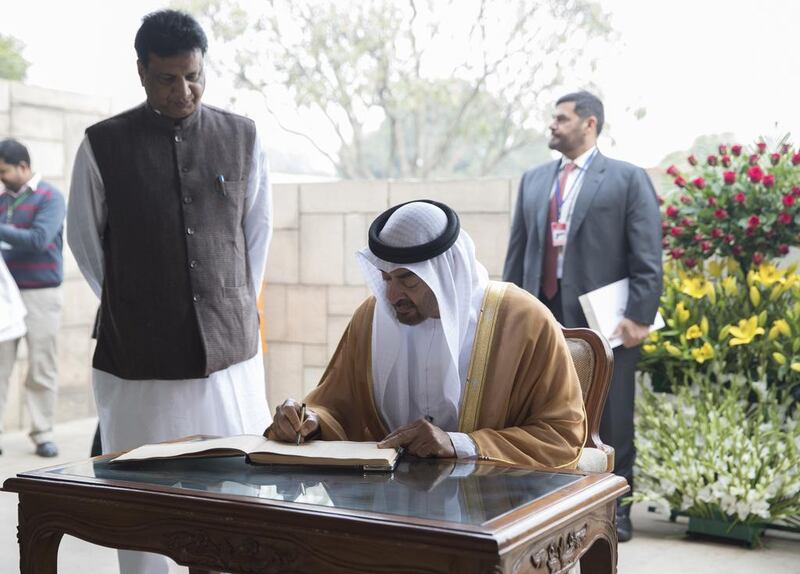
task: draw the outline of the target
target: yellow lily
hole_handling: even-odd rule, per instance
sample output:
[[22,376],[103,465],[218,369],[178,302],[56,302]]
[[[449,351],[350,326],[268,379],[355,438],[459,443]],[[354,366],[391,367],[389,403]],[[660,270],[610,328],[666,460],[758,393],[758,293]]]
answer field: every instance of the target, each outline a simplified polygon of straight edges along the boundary
[[725,295],[729,296],[733,296],[737,294],[738,290],[737,282],[735,277],[731,276],[727,276],[722,280],[722,284]]
[[686,277],[682,282],[680,288],[681,292],[696,299],[701,299],[707,296],[710,298],[714,297],[714,289],[713,284],[705,280],[703,277],[697,276],[693,277]]
[[791,370],[796,372],[800,372],[800,363],[798,362],[792,362],[790,366]]
[[696,339],[702,337],[703,333],[700,326],[695,324],[690,326],[686,332],[686,340]]
[[657,346],[652,344],[644,344],[642,348],[644,352],[645,353],[649,354],[655,352],[657,348]]
[[709,324],[708,320],[704,315],[701,320],[700,326],[703,336],[707,336],[709,332]]
[[739,321],[737,326],[730,326],[729,332],[733,337],[729,343],[730,346],[734,346],[748,344],[758,335],[762,335],[765,331],[762,327],[758,327],[758,316],[754,315],[747,319],[743,319]]
[[669,354],[676,357],[680,357],[682,353],[681,353],[680,349],[679,349],[667,341],[664,345],[665,348]]
[[711,276],[716,277],[720,277],[723,271],[724,264],[720,262],[716,261],[709,261],[708,266],[708,271]]
[[750,300],[754,307],[756,307],[760,304],[761,300],[761,296],[758,288],[754,285],[750,286],[749,294]]
[[679,302],[676,307],[676,315],[678,319],[679,323],[683,323],[688,320],[690,316],[690,312],[684,306],[683,302]]
[[754,273],[753,278],[754,282],[759,282],[769,287],[775,283],[785,283],[785,273],[774,265],[770,263],[764,263],[759,266],[758,271]]
[[783,354],[778,352],[773,352],[772,356],[776,363],[780,365],[784,365],[786,362],[786,358]]
[[713,358],[714,354],[713,348],[707,341],[702,347],[698,348],[692,349],[691,353],[696,362],[701,364],[707,360]]
[[781,319],[778,319],[773,322],[773,325],[768,334],[768,338],[771,340],[775,340],[778,336],[783,335],[791,338],[791,328],[785,320]]

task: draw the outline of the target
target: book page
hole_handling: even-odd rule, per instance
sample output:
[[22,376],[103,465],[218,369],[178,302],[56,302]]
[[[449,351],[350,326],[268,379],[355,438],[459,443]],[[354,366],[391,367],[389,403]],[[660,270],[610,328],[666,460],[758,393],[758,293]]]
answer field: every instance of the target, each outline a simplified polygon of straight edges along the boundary
[[240,435],[236,436],[217,438],[205,440],[173,443],[163,443],[143,445],[124,454],[112,460],[114,462],[163,458],[173,458],[212,451],[209,455],[221,455],[246,454],[252,450],[257,450],[269,441],[264,437],[257,435]]

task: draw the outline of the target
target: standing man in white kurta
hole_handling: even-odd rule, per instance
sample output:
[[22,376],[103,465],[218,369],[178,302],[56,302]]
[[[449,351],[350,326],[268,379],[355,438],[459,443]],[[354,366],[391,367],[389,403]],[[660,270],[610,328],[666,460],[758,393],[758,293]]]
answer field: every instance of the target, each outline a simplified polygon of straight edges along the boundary
[[[148,100],[144,104],[88,128],[76,157],[68,209],[68,242],[87,281],[101,300],[97,344],[93,361],[93,384],[105,453],[198,433],[217,435],[260,433],[269,422],[258,328],[256,300],[262,282],[271,232],[271,201],[266,158],[252,120],[200,103],[205,86],[204,59],[208,41],[201,27],[191,16],[171,9],[146,15],[135,39],[138,72]],[[175,565],[159,556],[120,550],[121,573],[173,571]]]

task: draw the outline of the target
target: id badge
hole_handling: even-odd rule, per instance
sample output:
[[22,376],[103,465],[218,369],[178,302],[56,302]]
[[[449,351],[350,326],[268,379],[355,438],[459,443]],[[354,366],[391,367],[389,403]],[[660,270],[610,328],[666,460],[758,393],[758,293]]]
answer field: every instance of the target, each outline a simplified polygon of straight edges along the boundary
[[553,246],[558,247],[562,247],[566,245],[567,237],[567,227],[566,223],[560,222],[551,222],[551,237]]

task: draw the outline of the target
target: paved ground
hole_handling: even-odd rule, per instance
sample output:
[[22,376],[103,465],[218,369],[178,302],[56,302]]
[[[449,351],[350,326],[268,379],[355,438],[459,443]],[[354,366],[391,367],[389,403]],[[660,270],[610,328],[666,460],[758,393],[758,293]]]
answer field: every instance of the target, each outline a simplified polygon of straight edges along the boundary
[[[761,572],[771,574],[800,574],[800,536],[784,534],[770,534],[764,538],[764,547],[754,550],[704,541],[689,540],[685,537],[686,521],[671,523],[664,517],[647,512],[644,507],[633,507],[635,537],[631,542],[620,545],[619,574],[692,574],[732,574]],[[59,574],[108,574],[117,572],[115,551],[92,545],[70,537],[64,537],[59,554]],[[51,461],[34,456],[32,444],[24,433],[8,433],[3,440],[3,454],[0,458],[0,481],[21,471],[50,465]],[[52,464],[87,458],[96,422],[93,418],[62,424],[56,428],[56,437],[62,455],[52,460]],[[0,493],[0,574],[18,573],[18,553],[16,541],[16,498],[14,494]]]

